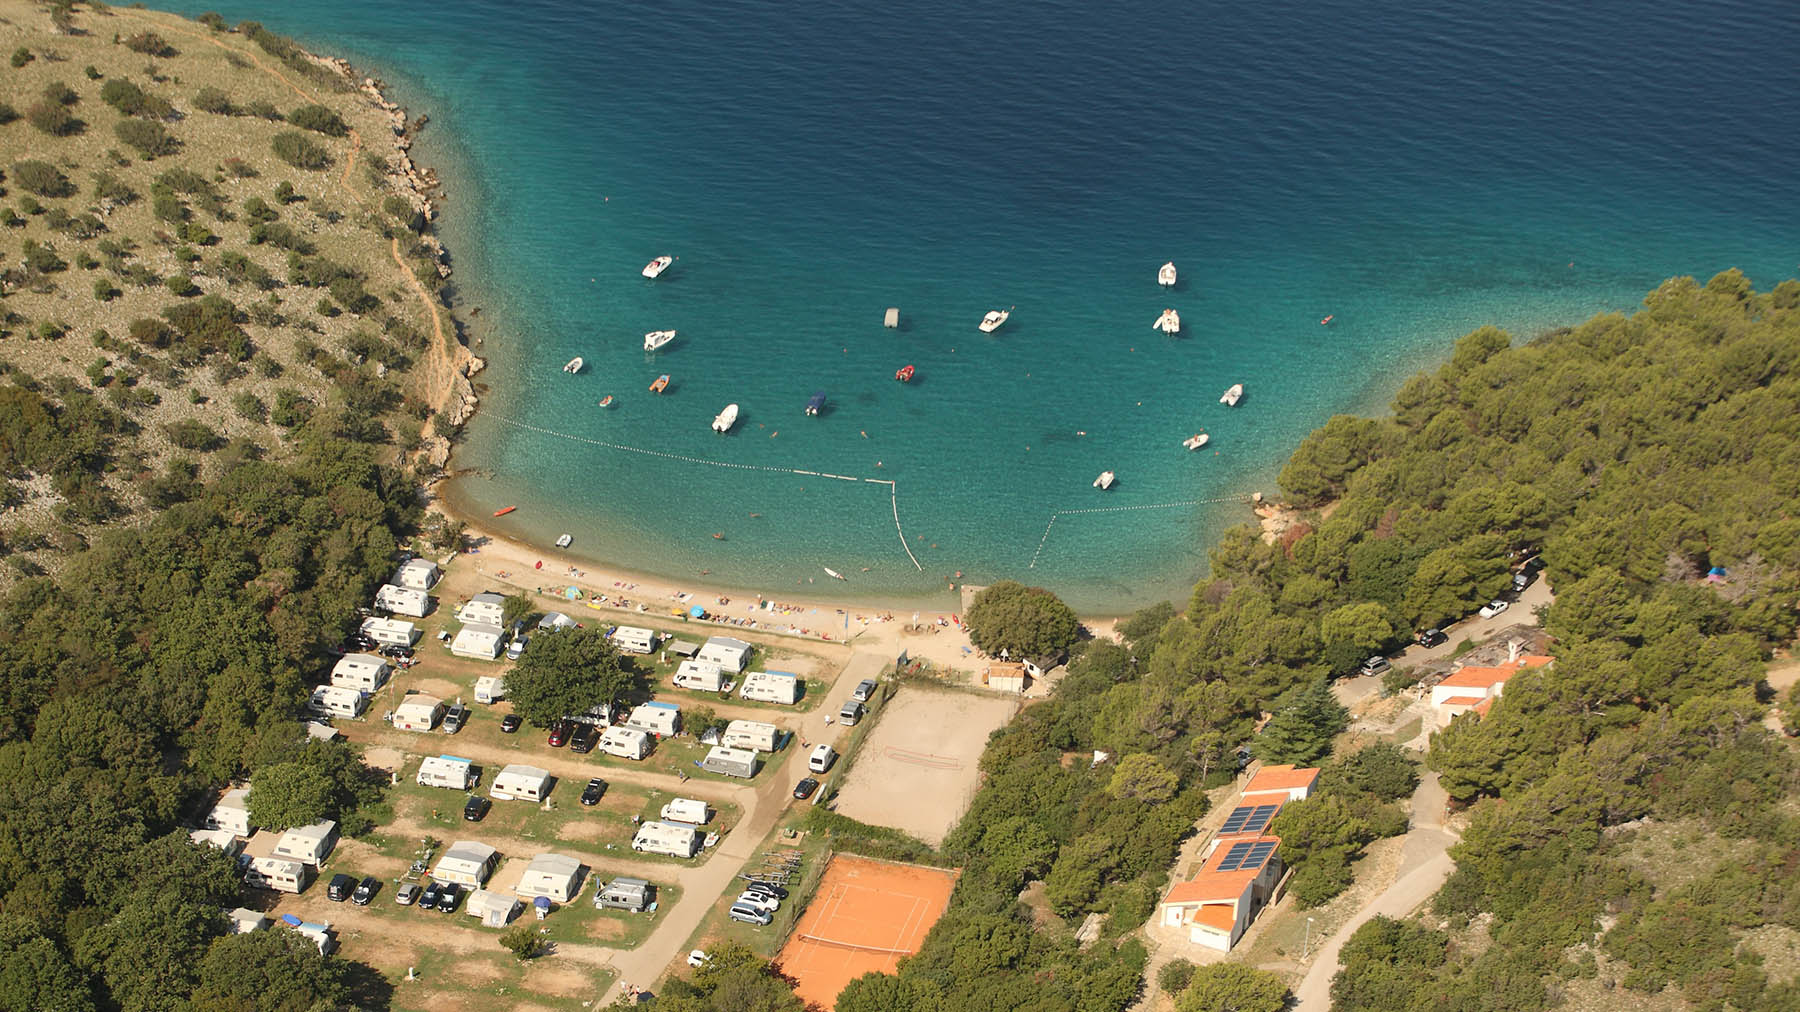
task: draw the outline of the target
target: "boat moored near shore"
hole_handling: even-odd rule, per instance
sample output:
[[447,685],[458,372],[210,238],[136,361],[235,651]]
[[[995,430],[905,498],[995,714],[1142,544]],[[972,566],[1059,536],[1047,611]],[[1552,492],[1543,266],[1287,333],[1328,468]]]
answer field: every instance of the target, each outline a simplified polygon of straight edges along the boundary
[[736,423],[739,413],[739,404],[733,403],[727,405],[714,419],[711,426],[714,431],[720,433],[728,432]]
[[655,257],[643,268],[642,275],[647,278],[657,278],[672,264],[673,258],[666,255]]
[[558,548],[568,548],[572,543],[572,535],[568,533],[563,533],[556,540],[554,545]]

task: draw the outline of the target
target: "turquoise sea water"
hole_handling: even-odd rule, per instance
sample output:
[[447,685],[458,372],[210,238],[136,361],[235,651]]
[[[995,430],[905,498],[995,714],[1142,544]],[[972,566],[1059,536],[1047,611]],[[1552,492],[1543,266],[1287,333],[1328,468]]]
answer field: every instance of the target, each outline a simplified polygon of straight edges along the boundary
[[[1741,267],[1763,288],[1797,271],[1793,194],[1800,157],[1800,63],[1791,58],[1800,5],[1728,2],[1690,9],[1602,0],[1584,5],[1345,2],[1270,4],[902,1],[816,5],[680,0],[641,4],[289,1],[221,6],[386,76],[397,98],[433,119],[415,152],[449,184],[442,228],[456,258],[459,308],[489,365],[485,401],[456,463],[479,471],[454,491],[474,511],[517,504],[504,529],[543,543],[571,531],[577,553],[648,572],[736,585],[894,598],[942,592],[951,573],[1043,583],[1087,611],[1123,610],[1187,591],[1222,526],[1248,518],[1239,497],[1265,490],[1296,441],[1335,412],[1377,410],[1406,374],[1435,363],[1459,334],[1492,321],[1524,338],[1604,309],[1628,310],[1663,277]],[[1179,309],[1186,329],[1173,341],[1150,329],[1163,307]],[[640,350],[644,331],[670,327],[681,337],[655,357]],[[722,438],[708,424],[728,401],[743,405],[738,428]],[[993,337],[975,331],[985,310],[1018,309]],[[655,283],[637,272],[661,252],[681,259]],[[890,486],[697,461],[879,478]],[[1235,411],[1216,402],[1233,381],[1249,389]],[[1182,272],[1173,292],[1154,282],[1166,259]],[[801,414],[813,390],[831,398],[822,418]],[[1212,445],[1189,454],[1179,440],[1203,428]],[[1108,468],[1120,476],[1111,493],[1089,487]],[[645,390],[663,372],[675,379],[665,397]],[[885,306],[901,308],[900,330],[882,329]],[[576,354],[588,362],[578,378],[559,371]],[[905,387],[891,378],[907,362],[919,372]],[[920,566],[902,551],[894,507]]]

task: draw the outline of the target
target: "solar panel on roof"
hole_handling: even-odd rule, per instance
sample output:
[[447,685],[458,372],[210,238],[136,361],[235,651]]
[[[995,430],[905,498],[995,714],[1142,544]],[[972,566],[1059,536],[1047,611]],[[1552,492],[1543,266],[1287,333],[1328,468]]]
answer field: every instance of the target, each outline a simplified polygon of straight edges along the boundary
[[1255,812],[1257,806],[1240,806],[1233,810],[1221,828],[1220,833],[1225,834],[1234,834],[1242,831],[1245,824]]
[[1257,845],[1247,841],[1233,844],[1218,867],[1219,871],[1224,872],[1238,870],[1251,850]]
[[1258,805],[1243,827],[1243,832],[1260,833],[1266,828],[1279,811],[1281,806],[1277,804]]
[[1249,869],[1259,869],[1266,864],[1278,845],[1277,843],[1270,841],[1263,841],[1254,844],[1249,852],[1241,862],[1240,868]]

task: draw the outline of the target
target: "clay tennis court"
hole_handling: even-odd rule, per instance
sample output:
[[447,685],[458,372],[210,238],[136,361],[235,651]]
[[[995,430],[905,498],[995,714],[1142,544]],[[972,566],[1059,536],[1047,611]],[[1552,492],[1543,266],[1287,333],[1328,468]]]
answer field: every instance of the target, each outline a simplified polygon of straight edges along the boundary
[[796,980],[796,993],[804,1000],[829,1009],[846,983],[867,972],[894,973],[901,957],[915,951],[946,908],[957,877],[956,871],[885,862],[842,855],[832,858],[815,893],[778,958],[781,970]]

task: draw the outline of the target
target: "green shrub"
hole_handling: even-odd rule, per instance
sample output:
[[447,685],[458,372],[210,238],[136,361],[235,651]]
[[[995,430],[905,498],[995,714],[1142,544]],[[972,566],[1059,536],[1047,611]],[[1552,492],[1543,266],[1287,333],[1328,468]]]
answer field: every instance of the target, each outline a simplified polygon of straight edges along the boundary
[[209,246],[218,243],[218,237],[206,227],[200,223],[191,221],[183,224],[181,231],[181,236],[185,242],[203,246]]
[[201,111],[222,115],[235,115],[238,111],[224,91],[215,87],[205,87],[195,94],[194,106]]
[[76,187],[63,173],[47,162],[30,160],[14,163],[12,170],[13,179],[21,187],[29,192],[42,196],[57,198],[73,196],[77,191]]
[[179,448],[191,450],[210,451],[223,445],[224,441],[217,431],[197,419],[190,418],[165,425],[163,428],[170,441]]
[[21,68],[34,59],[33,53],[26,47],[20,46],[12,53],[11,60],[11,66],[16,69]]
[[78,103],[79,99],[78,94],[64,83],[59,81],[54,81],[45,85],[41,93],[46,101],[66,106],[72,106]]
[[159,35],[153,32],[145,31],[125,39],[123,43],[126,47],[141,54],[164,58],[175,56],[178,52]]
[[158,122],[140,119],[124,119],[115,124],[114,131],[119,140],[136,150],[147,159],[173,154],[180,146],[179,141]]
[[258,171],[242,158],[234,157],[229,157],[224,160],[222,167],[231,177],[239,179],[254,178],[259,175]]
[[199,290],[190,277],[182,274],[176,274],[165,279],[164,285],[172,294],[182,297],[186,297],[198,294]]
[[345,137],[348,133],[348,126],[336,112],[323,105],[313,104],[297,108],[288,114],[287,121],[295,126],[334,137]]
[[90,64],[84,67],[84,74],[90,80],[101,80],[104,76],[96,67]]
[[1165,964],[1158,972],[1157,981],[1159,987],[1164,993],[1174,996],[1185,990],[1192,979],[1196,969],[1194,964],[1184,959],[1176,958]]
[[268,414],[267,407],[263,401],[254,394],[247,390],[236,395],[233,399],[233,408],[239,416],[249,421],[260,423],[266,419]]
[[93,191],[95,196],[120,205],[130,204],[137,199],[138,194],[109,171],[102,170],[95,173]]
[[326,168],[331,164],[331,157],[324,147],[297,131],[283,131],[272,139],[272,148],[277,157],[297,168],[319,170]]
[[265,101],[254,101],[244,107],[244,111],[252,116],[266,120],[277,122],[283,121],[285,117],[272,103]]
[[184,221],[187,217],[188,212],[185,204],[173,193],[164,190],[155,193],[153,200],[153,210],[155,217],[166,222],[177,223]]
[[198,15],[195,20],[216,32],[224,32],[229,27],[220,13],[208,11]]
[[86,125],[71,113],[66,106],[53,102],[44,101],[33,104],[27,111],[26,118],[35,127],[41,131],[52,136],[70,136],[80,132]]
[[258,224],[277,220],[280,216],[278,211],[271,207],[261,197],[251,197],[242,204],[245,217],[253,224]]
[[97,301],[107,302],[121,293],[113,286],[108,278],[102,277],[96,277],[93,284],[93,295]]
[[17,119],[19,115],[17,111],[11,104],[4,102],[0,102],[0,125],[8,124]]
[[144,91],[131,82],[123,79],[111,79],[101,89],[101,99],[123,114],[130,116],[144,116],[163,118],[173,115],[174,109],[169,100]]
[[270,413],[270,420],[283,428],[292,428],[304,423],[311,418],[314,408],[312,402],[295,390],[287,387],[276,390],[276,399]]
[[23,261],[29,269],[41,274],[55,273],[66,270],[68,266],[67,262],[58,257],[53,246],[48,243],[41,243],[28,239],[23,242]]

